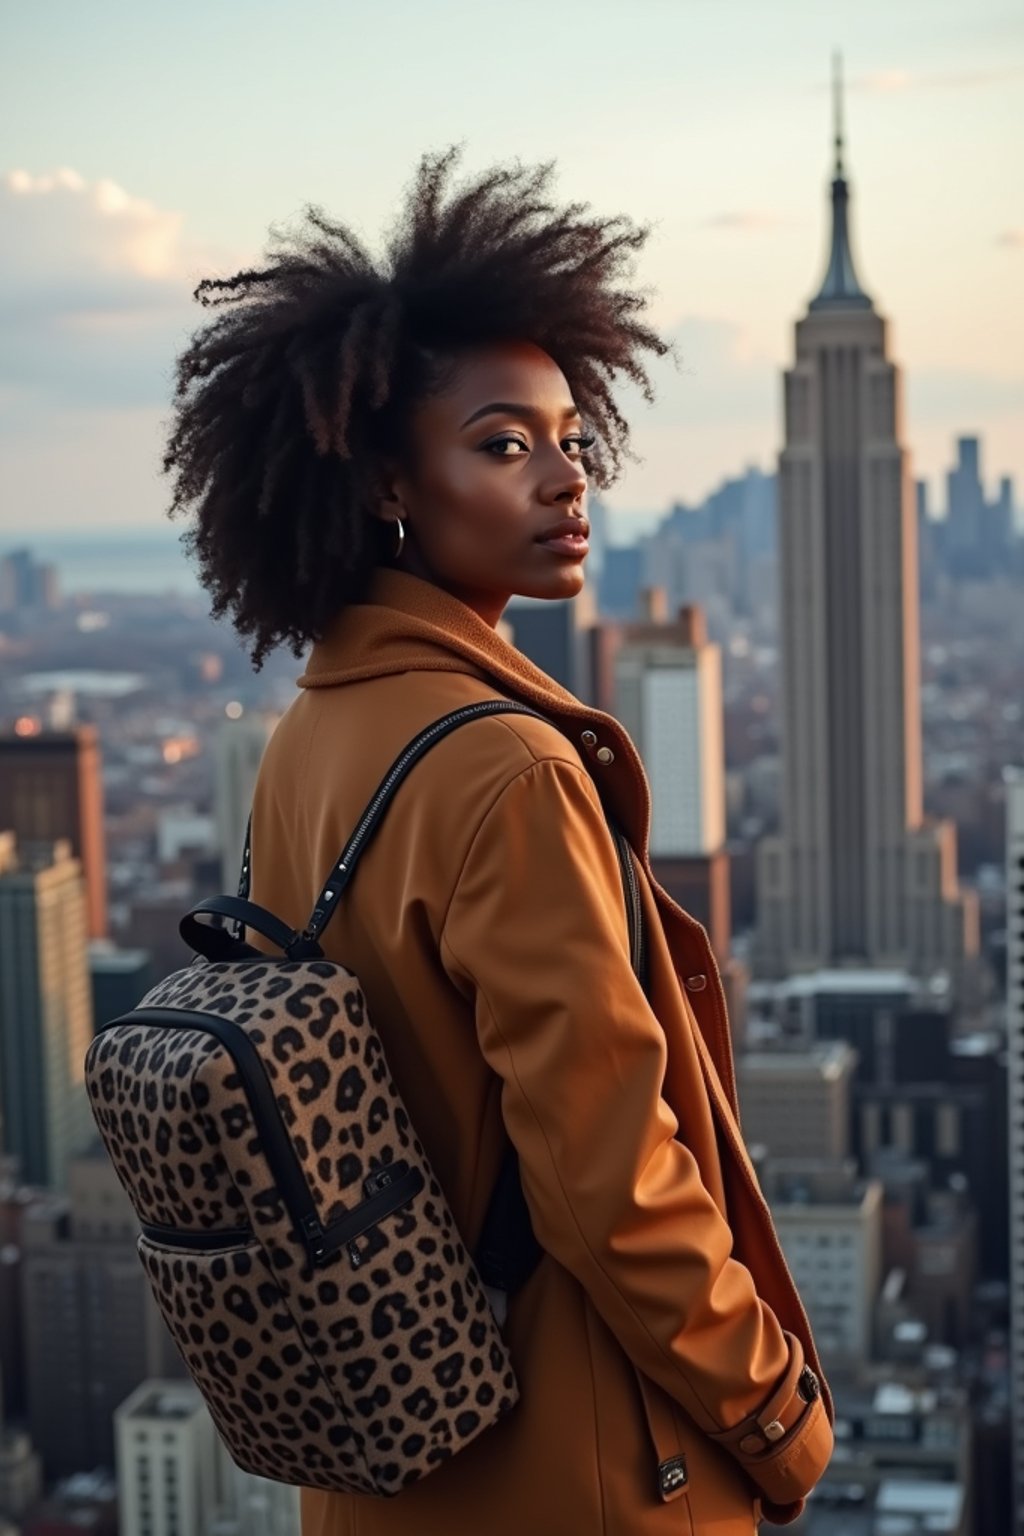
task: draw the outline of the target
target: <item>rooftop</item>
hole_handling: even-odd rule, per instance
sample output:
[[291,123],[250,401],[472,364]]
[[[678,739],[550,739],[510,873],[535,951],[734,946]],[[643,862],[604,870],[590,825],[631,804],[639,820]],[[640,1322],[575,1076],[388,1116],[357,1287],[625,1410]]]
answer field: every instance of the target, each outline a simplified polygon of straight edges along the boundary
[[149,951],[140,948],[120,949],[108,940],[92,940],[88,947],[88,958],[91,971],[109,974],[132,974],[150,961]]
[[882,1414],[907,1415],[915,1411],[925,1413],[933,1411],[937,1404],[937,1394],[931,1389],[915,1391],[904,1383],[891,1381],[879,1385],[876,1389],[873,1406],[875,1412]]
[[117,1496],[117,1479],[106,1469],[98,1468],[88,1471],[75,1473],[58,1482],[54,1491],[58,1496],[68,1499],[105,1499]]
[[[965,1492],[960,1484],[909,1479],[884,1481],[880,1486],[876,1503],[876,1513],[891,1516],[917,1516],[926,1519],[925,1530],[937,1533],[957,1531],[960,1527]],[[897,1536],[900,1528],[895,1522],[888,1522],[893,1536]],[[880,1536],[889,1536],[884,1524],[879,1521]],[[905,1530],[913,1531],[913,1526],[903,1526]]]
[[202,1410],[202,1399],[196,1388],[189,1382],[156,1382],[150,1381],[142,1384],[121,1406],[120,1413],[132,1420],[184,1421],[193,1417]]
[[901,970],[849,968],[849,969],[822,969],[789,978],[782,984],[781,991],[787,997],[812,997],[829,993],[841,995],[848,994],[869,995],[914,994],[919,985],[910,974]]
[[882,1185],[878,1179],[858,1177],[850,1162],[834,1164],[816,1164],[803,1159],[776,1158],[766,1165],[762,1181],[765,1193],[773,1210],[791,1216],[795,1210],[806,1208],[819,1213],[829,1210],[854,1210],[873,1209],[879,1205],[882,1197]]
[[953,1536],[962,1529],[964,1490],[960,1484],[910,1478],[883,1480],[874,1496],[863,1484],[827,1478],[812,1491],[801,1528],[809,1536],[946,1536]]
[[738,1056],[737,1065],[741,1075],[750,1072],[760,1075],[790,1076],[801,1074],[835,1080],[856,1064],[856,1052],[844,1041],[818,1042],[798,1050],[789,1049],[748,1051]]

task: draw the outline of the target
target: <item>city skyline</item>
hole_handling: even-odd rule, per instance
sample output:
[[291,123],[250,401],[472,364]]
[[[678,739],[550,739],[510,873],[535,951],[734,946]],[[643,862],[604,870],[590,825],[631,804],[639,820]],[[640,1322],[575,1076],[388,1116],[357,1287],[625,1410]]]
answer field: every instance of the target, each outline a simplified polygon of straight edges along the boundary
[[[907,373],[912,471],[938,485],[955,435],[977,433],[986,441],[985,477],[1024,476],[1024,382],[1019,365],[1024,224],[1011,190],[1024,70],[1024,24],[995,0],[973,9],[944,0],[891,13],[869,2],[844,40],[805,2],[784,6],[786,21],[738,0],[722,14],[700,3],[674,9],[646,0],[625,37],[609,2],[591,6],[585,27],[528,6],[499,45],[480,38],[461,2],[446,0],[425,16],[404,5],[385,23],[367,14],[353,24],[318,0],[305,0],[288,35],[255,24],[243,40],[185,3],[176,20],[129,12],[108,0],[84,17],[63,3],[56,49],[51,20],[26,12],[0,73],[16,130],[0,137],[0,211],[7,229],[0,335],[6,426],[0,430],[5,498],[0,527],[159,527],[168,495],[156,469],[175,352],[200,314],[187,298],[199,275],[257,260],[269,226],[317,199],[376,243],[422,150],[462,141],[468,173],[501,158],[557,159],[559,194],[654,224],[638,275],[655,290],[653,320],[677,344],[681,366],[656,369],[660,401],[651,411],[623,391],[640,455],[608,499],[621,520],[701,498],[748,460],[772,470],[782,437],[778,372],[785,359],[790,317],[806,305],[825,269],[829,164],[828,70],[833,48],[843,47],[848,83],[848,163],[865,284],[894,326],[894,355]],[[160,55],[168,83],[156,89],[146,61]],[[741,16],[745,48],[732,43]]]

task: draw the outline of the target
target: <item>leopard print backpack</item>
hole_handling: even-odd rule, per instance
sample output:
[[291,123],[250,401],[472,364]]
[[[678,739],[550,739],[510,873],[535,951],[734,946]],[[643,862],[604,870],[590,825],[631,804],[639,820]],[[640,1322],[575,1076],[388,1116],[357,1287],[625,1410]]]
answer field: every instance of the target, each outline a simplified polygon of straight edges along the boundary
[[[525,705],[497,698],[459,709],[425,729],[397,758],[367,807],[301,933],[249,901],[249,840],[238,895],[203,900],[182,919],[181,932],[197,959],[154,986],[131,1012],[101,1025],[86,1054],[85,1082],[97,1127],[141,1224],[137,1247],[158,1305],[233,1460],[245,1471],[286,1483],[361,1494],[394,1495],[441,1464],[512,1409],[519,1396],[514,1372],[479,1270],[464,1244],[397,1091],[355,975],[324,958],[318,942],[393,794],[418,758],[452,729],[489,713],[537,713]],[[485,1226],[489,1281],[511,1288],[540,1256],[528,1224],[513,1151]],[[625,865],[635,963],[639,963],[638,897],[630,889]],[[244,941],[246,926],[273,942],[282,956],[268,956]]]

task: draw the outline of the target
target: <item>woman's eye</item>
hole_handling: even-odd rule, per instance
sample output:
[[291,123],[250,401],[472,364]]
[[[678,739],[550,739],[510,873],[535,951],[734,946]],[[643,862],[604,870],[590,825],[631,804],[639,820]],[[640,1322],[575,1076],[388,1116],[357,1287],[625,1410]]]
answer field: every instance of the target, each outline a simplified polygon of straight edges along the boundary
[[575,455],[581,458],[596,445],[596,437],[592,434],[577,434],[564,440],[563,446],[567,451],[575,450]]
[[[488,449],[497,456],[508,457],[519,456],[520,452],[526,452],[526,444],[520,439],[512,437],[504,437],[490,441],[487,445]],[[507,451],[511,446],[512,452]]]

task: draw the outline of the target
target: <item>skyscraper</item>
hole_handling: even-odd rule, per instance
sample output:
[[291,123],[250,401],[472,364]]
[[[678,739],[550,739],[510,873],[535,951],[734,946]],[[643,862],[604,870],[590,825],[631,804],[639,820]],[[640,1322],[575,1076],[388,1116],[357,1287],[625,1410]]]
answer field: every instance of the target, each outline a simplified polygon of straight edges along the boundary
[[1007,778],[1007,849],[1006,864],[1008,977],[1007,982],[1008,1108],[1010,1147],[1010,1294],[1012,1373],[1011,1401],[1015,1523],[1012,1536],[1024,1534],[1024,769]]
[[852,1152],[851,1115],[856,1054],[844,1041],[826,1041],[801,1049],[747,1050],[737,1059],[737,1077],[746,1143],[764,1147],[771,1158],[801,1158],[817,1164],[842,1162]]
[[115,1411],[117,1466],[122,1530],[137,1536],[169,1536],[203,1532],[207,1536],[299,1536],[299,1488],[247,1474],[235,1465],[220,1439],[203,1400],[193,1382],[155,1378],[144,1381]]
[[780,1241],[826,1359],[849,1365],[871,1358],[873,1309],[883,1277],[882,1227],[884,1192],[881,1180],[857,1178],[854,1163],[829,1164],[799,1159],[777,1159],[767,1162],[761,1179]]
[[68,1196],[43,1196],[28,1207],[23,1224],[22,1305],[26,1370],[27,1422],[48,1478],[115,1464],[115,1408],[150,1376],[180,1376],[185,1372],[180,1356],[154,1301],[147,1276],[135,1250],[139,1223],[107,1154],[97,1141],[88,1154],[71,1160]]
[[888,351],[887,325],[859,280],[851,250],[848,183],[844,171],[840,92],[837,88],[831,242],[824,281],[796,328],[796,359],[785,375],[785,444],[780,456],[779,515],[783,776],[781,837],[766,839],[759,852],[758,969],[768,977],[833,966],[902,966],[919,975],[943,969],[957,975],[974,941],[970,908],[957,887],[955,827],[925,820],[922,807],[916,514],[902,431],[901,379]]
[[29,549],[12,550],[0,559],[0,613],[20,613],[56,609],[60,604],[56,567],[52,565],[35,561]]
[[221,727],[215,746],[215,813],[221,861],[221,880],[225,891],[233,892],[237,886],[245,837],[259,765],[276,720],[258,711],[229,717]]
[[717,852],[725,843],[725,798],[721,666],[719,647],[708,642],[702,609],[684,606],[674,623],[668,622],[660,589],[648,593],[648,622],[625,627],[615,662],[615,712],[639,748],[651,783],[653,804],[650,849],[652,858],[702,856]]
[[63,1189],[69,1158],[85,1149],[95,1133],[83,1079],[84,1056],[93,1035],[85,917],[85,890],[78,861],[72,858],[67,844],[35,845],[21,857],[11,832],[0,832],[0,1145],[19,1160],[23,1179],[29,1183]]
[[957,441],[957,465],[947,472],[947,516],[945,526],[945,554],[948,573],[955,578],[987,578],[1005,571],[1012,549],[1015,530],[1014,523],[1012,482],[1008,477],[1001,478],[998,496],[992,502],[986,498],[981,469],[981,443],[977,437],[959,437]]
[[73,855],[80,861],[86,884],[89,938],[105,938],[107,931],[105,847],[100,750],[97,732],[94,726],[81,726],[70,732],[45,731],[37,735],[0,735],[0,831],[13,830],[21,846],[69,839]]
[[155,1536],[204,1530],[217,1508],[217,1471],[216,1430],[201,1397],[191,1382],[177,1382],[148,1378],[120,1404],[114,1415],[119,1499],[123,1528],[143,1536]]
[[515,646],[536,665],[584,701],[591,701],[592,693],[589,638],[596,620],[596,596],[588,584],[575,598],[555,601],[518,597],[508,605],[504,616],[512,628]]
[[947,472],[947,554],[952,566],[961,566],[965,574],[978,575],[983,540],[985,501],[980,470],[980,445],[977,437],[960,437],[957,441],[957,466]]
[[668,622],[664,590],[655,587],[646,591],[647,621],[622,626],[615,652],[613,710],[636,743],[652,786],[651,856],[655,873],[666,890],[705,925],[722,964],[730,952],[729,867],[725,850],[726,830],[721,658],[718,646],[708,642],[703,610],[695,606],[682,607],[675,622]]

